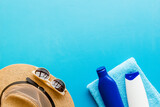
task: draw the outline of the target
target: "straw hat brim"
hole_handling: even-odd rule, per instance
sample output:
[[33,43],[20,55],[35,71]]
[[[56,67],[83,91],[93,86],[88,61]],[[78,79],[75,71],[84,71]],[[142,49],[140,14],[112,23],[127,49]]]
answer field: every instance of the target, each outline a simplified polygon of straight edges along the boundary
[[[56,107],[74,107],[74,104],[72,99],[68,91],[66,89],[65,95],[61,95],[46,85],[35,77],[32,73],[33,70],[36,70],[37,67],[31,65],[25,64],[13,64],[15,65],[11,65],[4,68],[0,70],[0,82],[1,80],[0,89],[0,94],[4,88],[8,85],[14,82],[19,81],[25,81],[27,77],[31,78],[34,81],[39,85],[44,88],[51,97],[54,102]],[[50,80],[56,79],[55,78],[52,74],[50,77]]]

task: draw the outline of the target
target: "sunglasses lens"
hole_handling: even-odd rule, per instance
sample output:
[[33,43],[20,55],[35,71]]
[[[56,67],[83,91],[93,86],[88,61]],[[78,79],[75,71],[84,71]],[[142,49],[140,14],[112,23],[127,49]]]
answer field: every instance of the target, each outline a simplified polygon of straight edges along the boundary
[[44,79],[49,79],[49,76],[50,74],[48,70],[44,68],[38,68],[35,72],[35,76],[36,74],[39,78]]
[[59,79],[56,79],[52,81],[52,86],[59,91],[62,92],[65,90],[65,85],[63,81]]

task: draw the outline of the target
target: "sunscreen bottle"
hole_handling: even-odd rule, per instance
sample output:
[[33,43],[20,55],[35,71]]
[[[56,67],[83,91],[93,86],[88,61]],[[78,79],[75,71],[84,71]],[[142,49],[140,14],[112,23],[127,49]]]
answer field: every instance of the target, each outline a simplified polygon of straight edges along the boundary
[[101,68],[100,66],[97,70],[97,72],[99,79],[98,88],[102,98],[106,107],[124,107],[119,91],[115,81],[110,77],[106,71],[106,69],[103,65]]
[[143,87],[143,83],[139,74],[139,72],[133,72],[135,73],[130,73],[125,75],[126,88],[127,96],[129,107],[149,107],[149,105],[147,97],[144,86]]

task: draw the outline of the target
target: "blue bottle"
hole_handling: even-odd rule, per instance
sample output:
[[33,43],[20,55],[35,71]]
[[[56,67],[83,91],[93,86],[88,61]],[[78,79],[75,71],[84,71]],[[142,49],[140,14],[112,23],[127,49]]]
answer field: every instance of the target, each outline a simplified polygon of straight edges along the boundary
[[115,81],[110,77],[106,71],[106,69],[103,65],[101,68],[100,66],[97,70],[97,73],[99,77],[99,79],[98,88],[102,98],[106,107],[124,107],[122,100],[120,96],[120,94],[117,86]]

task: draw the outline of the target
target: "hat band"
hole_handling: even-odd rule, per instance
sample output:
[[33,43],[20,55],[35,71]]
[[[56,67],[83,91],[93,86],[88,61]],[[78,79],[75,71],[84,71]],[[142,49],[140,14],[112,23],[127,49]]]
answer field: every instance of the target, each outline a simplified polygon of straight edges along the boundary
[[49,94],[45,91],[43,87],[40,86],[35,82],[28,77],[27,76],[26,81],[20,81],[14,82],[5,87],[1,93],[0,98],[0,107],[1,105],[2,96],[4,92],[4,91],[10,87],[11,86],[18,84],[27,84],[25,83],[30,84],[41,90],[46,96],[49,100],[52,106],[53,107],[55,107],[55,105],[52,99]]

